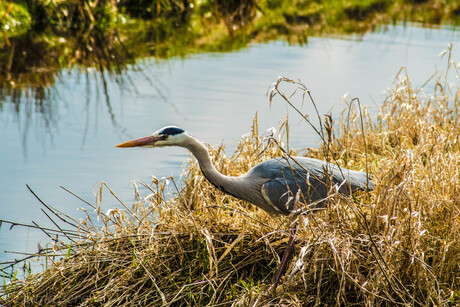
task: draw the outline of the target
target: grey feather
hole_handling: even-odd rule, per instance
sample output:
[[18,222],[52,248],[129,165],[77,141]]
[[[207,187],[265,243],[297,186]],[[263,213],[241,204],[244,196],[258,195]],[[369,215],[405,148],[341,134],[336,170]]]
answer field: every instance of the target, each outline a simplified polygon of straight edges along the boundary
[[266,182],[261,185],[261,193],[264,197],[265,202],[274,208],[269,211],[287,214],[294,209],[294,205],[297,200],[304,204],[310,204],[317,201],[316,207],[321,207],[325,204],[320,201],[327,197],[329,189],[335,185],[340,193],[347,194],[356,190],[371,190],[375,187],[375,183],[368,177],[367,173],[337,167],[336,165],[316,159],[301,157],[295,157],[295,160],[291,159],[278,158],[266,161],[251,169],[245,177],[252,178],[265,178]]

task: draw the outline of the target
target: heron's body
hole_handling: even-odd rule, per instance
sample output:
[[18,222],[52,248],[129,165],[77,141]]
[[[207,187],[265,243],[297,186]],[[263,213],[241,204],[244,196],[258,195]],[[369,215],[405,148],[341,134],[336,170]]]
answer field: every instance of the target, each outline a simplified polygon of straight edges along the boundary
[[116,146],[121,147],[148,147],[179,146],[187,148],[196,158],[204,175],[210,183],[223,192],[251,203],[270,213],[283,214],[287,215],[299,204],[308,205],[313,203],[316,208],[323,206],[322,199],[328,196],[328,192],[332,186],[336,185],[339,192],[344,194],[358,190],[372,190],[376,184],[368,178],[368,174],[364,172],[349,170],[321,160],[303,157],[285,158],[276,158],[261,163],[251,169],[244,175],[236,177],[224,175],[217,171],[212,163],[207,148],[200,142],[178,127],[164,127],[148,137],[126,142]]
[[343,168],[339,169],[336,165],[320,160],[306,157],[294,157],[292,158],[278,158],[269,160],[261,163],[253,168],[246,174],[240,177],[242,184],[249,184],[253,181],[254,189],[260,191],[257,195],[257,199],[244,199],[258,206],[266,211],[273,213],[289,214],[289,212],[295,208],[296,201],[305,205],[314,204],[313,208],[319,208],[325,204],[321,200],[325,199],[330,191],[331,186],[336,185],[339,192],[346,194],[350,191],[361,190],[365,190],[368,185],[370,190],[374,188],[374,183],[366,178],[367,174],[363,172],[350,170]]

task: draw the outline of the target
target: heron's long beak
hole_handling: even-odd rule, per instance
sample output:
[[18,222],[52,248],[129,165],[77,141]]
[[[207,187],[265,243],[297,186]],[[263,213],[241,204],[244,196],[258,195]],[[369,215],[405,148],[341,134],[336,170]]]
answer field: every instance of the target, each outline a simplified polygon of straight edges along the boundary
[[126,147],[136,147],[149,146],[153,146],[157,141],[161,140],[161,137],[155,136],[149,136],[145,137],[128,141],[117,145],[115,147],[123,148]]

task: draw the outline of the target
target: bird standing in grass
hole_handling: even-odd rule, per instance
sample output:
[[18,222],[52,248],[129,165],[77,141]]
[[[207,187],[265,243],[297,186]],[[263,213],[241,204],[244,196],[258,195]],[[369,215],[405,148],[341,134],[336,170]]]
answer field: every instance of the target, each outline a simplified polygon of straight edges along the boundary
[[[370,179],[368,173],[342,168],[321,160],[304,157],[275,158],[261,163],[251,169],[244,175],[235,177],[221,174],[213,165],[208,151],[205,145],[179,127],[169,126],[161,129],[146,137],[125,142],[115,147],[153,147],[176,146],[187,148],[195,157],[206,179],[217,188],[225,193],[253,204],[270,213],[288,215],[301,204],[312,209],[324,208],[325,204],[324,200],[330,193],[331,187],[336,186],[339,193],[348,194],[357,190],[372,190],[376,184]],[[283,274],[289,258],[287,251],[293,249],[295,230],[292,234],[274,281],[275,288]]]

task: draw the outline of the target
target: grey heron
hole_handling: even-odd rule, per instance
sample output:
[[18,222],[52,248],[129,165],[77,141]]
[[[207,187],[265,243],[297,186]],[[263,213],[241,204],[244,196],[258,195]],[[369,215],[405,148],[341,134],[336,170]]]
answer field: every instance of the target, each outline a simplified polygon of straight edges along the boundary
[[[296,208],[297,204],[314,204],[312,209],[324,207],[324,200],[328,195],[331,187],[336,186],[339,193],[347,194],[357,190],[372,190],[376,184],[371,180],[366,172],[357,171],[341,168],[331,163],[316,159],[304,157],[276,158],[262,162],[251,169],[245,174],[241,176],[226,176],[217,171],[212,162],[208,151],[205,145],[182,129],[174,126],[167,126],[146,137],[124,142],[115,147],[152,147],[179,146],[188,149],[198,161],[201,171],[209,182],[217,188],[225,193],[253,204],[270,213],[287,215]],[[295,232],[291,236],[289,245],[292,251]],[[281,267],[276,275],[283,274]],[[281,276],[277,276],[275,284],[277,284]]]

